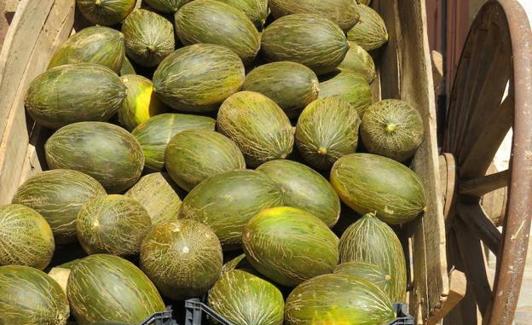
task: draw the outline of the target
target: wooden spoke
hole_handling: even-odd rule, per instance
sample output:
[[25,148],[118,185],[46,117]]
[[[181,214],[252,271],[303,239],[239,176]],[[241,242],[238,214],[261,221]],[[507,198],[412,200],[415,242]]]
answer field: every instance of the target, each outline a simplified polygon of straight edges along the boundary
[[465,195],[469,195],[479,197],[485,194],[507,186],[508,186],[510,175],[509,169],[504,171],[461,182],[460,184],[459,193]]
[[484,242],[489,249],[497,256],[500,250],[502,235],[485,213],[482,207],[478,203],[472,204],[458,203],[456,209],[456,213],[467,226],[471,232]]

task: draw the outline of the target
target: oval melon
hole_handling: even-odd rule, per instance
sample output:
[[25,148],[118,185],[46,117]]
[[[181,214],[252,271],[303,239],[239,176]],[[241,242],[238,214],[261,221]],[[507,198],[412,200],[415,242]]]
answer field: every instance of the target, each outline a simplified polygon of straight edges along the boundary
[[249,262],[247,261],[246,257],[247,256],[243,253],[225,263],[222,267],[222,274],[226,273],[233,270],[241,270],[251,274],[258,275]]
[[124,56],[123,62],[121,67],[120,70],[119,75],[122,76],[130,74],[135,75],[136,73],[135,69],[132,64],[127,57],[128,56]]
[[374,61],[370,54],[365,50],[354,42],[349,41],[349,49],[344,60],[342,62],[337,68],[341,71],[357,73],[363,75],[368,83],[370,83],[375,80],[377,75]]
[[145,0],[142,2],[144,2],[159,12],[172,14],[176,12],[181,6],[191,0]]
[[335,269],[334,273],[346,274],[358,277],[367,281],[374,284],[382,290],[391,298],[393,297],[392,277],[388,274],[380,267],[374,264],[370,263],[356,261],[352,261],[339,264]]
[[347,38],[361,46],[364,49],[368,51],[376,49],[380,47],[388,41],[388,32],[384,21],[380,15],[375,10],[368,6],[363,4],[358,5],[360,16],[360,21],[348,31]]
[[357,0],[358,5],[359,4],[363,4],[369,6],[371,2],[371,0]]
[[268,4],[268,0],[218,0],[223,2],[243,11],[259,30],[262,28],[269,14]]
[[372,94],[370,86],[363,75],[349,72],[342,72],[334,77],[326,81],[320,83],[320,92],[319,97],[324,98],[336,96],[345,100],[351,104],[357,111],[361,118],[364,114],[365,110],[372,104]]
[[104,25],[109,26],[117,24],[124,20],[134,8],[137,0],[76,0],[78,8],[83,16],[89,21],[97,25]]

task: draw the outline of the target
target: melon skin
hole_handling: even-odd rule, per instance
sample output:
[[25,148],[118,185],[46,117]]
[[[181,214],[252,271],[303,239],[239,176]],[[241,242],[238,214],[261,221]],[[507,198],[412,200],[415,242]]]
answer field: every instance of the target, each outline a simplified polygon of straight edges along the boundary
[[268,0],[217,0],[223,2],[243,11],[246,15],[254,24],[258,30],[261,30],[269,14]]
[[178,11],[179,8],[184,4],[190,1],[191,0],[144,0],[145,3],[149,5],[149,6],[162,13],[168,14],[172,14]]
[[363,4],[359,4],[358,8],[360,16],[360,22],[352,27],[347,33],[347,38],[351,41],[359,45],[367,51],[376,49],[388,42],[389,37],[385,23],[381,16],[372,8]]
[[356,73],[346,72],[342,72],[334,77],[326,81],[320,83],[320,91],[319,98],[335,97],[334,96],[342,98],[351,104],[357,111],[360,117],[362,118],[366,110],[372,103],[372,94],[370,86],[363,75]]
[[124,56],[124,57],[119,73],[120,76],[128,75],[135,75],[136,73],[135,68],[127,57],[128,56]]
[[76,0],[77,6],[82,15],[89,21],[94,24],[97,25],[111,26],[119,23],[131,13],[135,6],[137,0]]
[[344,59],[337,69],[344,72],[349,72],[362,74],[365,78],[368,83],[372,83],[376,78],[377,76],[375,64],[373,59],[369,53],[357,44],[354,42],[349,41],[349,49]]
[[376,285],[378,287],[388,295],[388,297],[392,298],[394,293],[392,292],[393,288],[392,283],[392,277],[388,274],[378,265],[364,262],[352,261],[339,264],[335,269],[334,273],[346,274],[358,277]]
[[66,325],[69,317],[70,313],[67,297],[57,282],[44,272],[28,266],[9,265],[0,267],[0,323],[3,324]]

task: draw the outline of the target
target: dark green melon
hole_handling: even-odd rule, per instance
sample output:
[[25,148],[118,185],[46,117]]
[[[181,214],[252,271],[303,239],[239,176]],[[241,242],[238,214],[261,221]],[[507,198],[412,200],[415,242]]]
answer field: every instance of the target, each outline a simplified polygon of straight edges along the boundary
[[165,113],[153,117],[141,124],[132,131],[133,136],[137,139],[141,146],[146,160],[146,168],[155,171],[161,171],[164,166],[166,148],[171,139],[179,132],[190,129],[203,129],[214,130],[216,121],[212,118],[201,116],[173,113]]
[[285,286],[295,286],[304,281],[319,275],[332,272],[338,263],[338,238],[321,220],[310,213],[300,209],[288,207],[277,207],[263,210],[250,220],[244,228],[242,239],[244,251],[248,260],[256,270],[270,279]]
[[237,145],[231,140],[223,135],[214,131],[205,129],[192,129],[183,131],[175,135],[169,143],[165,155],[165,165],[169,174],[179,187],[187,191],[191,190],[202,181],[209,177],[229,171],[242,169],[246,168],[244,157]]
[[252,91],[260,93],[273,100],[282,108],[289,118],[297,117],[304,108],[313,101],[318,98],[319,88],[319,82],[315,73],[310,69],[303,65],[293,62],[284,61],[266,64],[258,67],[253,70],[247,75],[244,83],[242,89],[248,91]]
[[354,42],[349,41],[349,49],[344,60],[342,62],[337,69],[344,72],[348,72],[357,73],[363,75],[368,83],[374,82],[372,81],[376,79],[377,74],[374,61],[370,54],[365,50]]
[[344,155],[355,152],[358,142],[358,131],[360,123],[359,115],[354,107],[342,98],[334,97],[330,97],[321,99],[315,101],[306,107],[300,116],[297,124],[295,136],[297,146],[301,154],[306,162],[315,169],[324,170],[329,169],[336,160]]
[[413,156],[422,142],[424,137],[424,130],[423,121],[420,113],[406,102],[401,100],[389,99],[375,103],[368,108],[362,119],[361,130],[361,139],[365,147],[369,152],[387,157],[399,161],[403,161],[407,160]]
[[116,113],[126,96],[126,88],[116,74],[111,70],[101,65],[86,63],[64,65],[53,68],[40,75],[31,82],[25,98],[25,105],[31,117],[38,123],[49,128],[58,128],[75,122],[86,121],[106,121]]
[[124,20],[121,30],[124,36],[126,50],[127,54],[133,61],[142,66],[151,67],[157,66],[163,59],[174,51],[175,47],[174,29],[172,23],[165,18],[151,11],[143,9],[136,9]]
[[343,202],[360,214],[375,212],[380,219],[390,224],[402,224],[410,221],[421,215],[426,208],[424,189],[422,182],[415,172],[402,164],[391,159],[373,154],[359,153],[347,155],[341,158],[336,162],[331,171],[330,181]]
[[87,257],[79,261],[72,269],[68,280],[67,291],[71,309],[78,323],[83,324],[90,324],[103,321],[112,321],[130,324],[139,324],[155,313],[165,311],[165,305],[155,286],[143,272],[132,263],[119,257],[105,254],[95,254]]
[[260,325],[282,325],[284,317],[284,299],[280,291],[272,284],[256,276],[240,270],[234,270],[224,274],[220,278],[209,292],[208,299],[209,306],[215,311],[233,324],[238,325],[247,325],[251,324]]
[[135,69],[130,61],[127,57],[128,56],[124,56],[124,57],[121,68],[120,69],[119,75],[121,76],[128,75],[135,75],[136,73]]
[[196,0],[186,4],[176,13],[175,18],[176,33],[183,44],[209,43],[224,46],[232,50],[247,64],[252,62],[259,51],[260,45],[260,35],[253,23],[244,12],[230,5],[219,1],[209,0]]
[[75,225],[77,215],[82,205],[92,198],[106,194],[105,189],[93,178],[78,171],[62,169],[57,169],[40,173],[32,177],[23,183],[18,189],[12,201],[14,203],[24,205],[33,209],[42,215],[50,225],[53,232],[56,243],[68,243],[76,241],[76,229]]
[[178,111],[193,112],[209,112],[216,111],[221,103],[228,97],[239,90],[245,79],[245,71],[243,63],[237,55],[226,47],[210,44],[196,44],[179,49],[164,59],[154,73],[153,80],[156,95],[165,103]]
[[263,27],[269,14],[268,4],[268,0],[217,0],[223,2],[243,11],[259,30]]
[[328,19],[315,14],[295,14],[280,18],[275,21],[266,28],[262,35],[261,48],[266,57],[272,61],[292,61],[303,64],[314,70],[318,74],[323,74],[334,71],[335,69],[344,59],[349,47],[346,37],[342,30],[334,23]]
[[214,284],[220,276],[223,260],[221,244],[214,232],[208,226],[193,220],[186,219],[155,225],[143,241],[140,254],[140,264],[142,269],[155,284],[163,295],[175,300],[182,300],[195,297],[199,297],[206,293]]
[[149,6],[162,13],[172,14],[178,11],[179,8],[184,4],[190,1],[191,0],[143,0],[143,3],[145,3],[149,5]]
[[290,325],[321,324],[355,324],[366,325],[387,324],[395,319],[395,314],[392,307],[392,303],[385,293],[372,283],[354,276],[343,274],[326,274],[314,278],[301,284],[292,291],[287,299],[285,307],[285,324]]
[[185,198],[180,213],[180,217],[193,219],[211,227],[220,240],[225,250],[232,250],[241,248],[243,228],[250,219],[263,209],[282,205],[283,196],[280,188],[265,174],[249,170],[227,172],[208,178],[193,189]]
[[244,155],[248,166],[255,167],[267,161],[281,158],[285,158],[292,152],[294,141],[294,131],[288,118],[281,108],[273,101],[267,97],[259,93],[247,91],[243,91],[235,94],[228,98],[221,106],[217,116],[217,127],[219,131],[234,141],[238,146]]
[[78,8],[82,14],[86,19],[94,24],[109,26],[117,24],[124,20],[134,8],[137,0],[76,0]]
[[246,258],[246,256],[244,253],[239,255],[225,263],[222,267],[222,274],[234,270],[241,270],[251,274],[258,275]]
[[376,218],[374,214],[367,214],[346,229],[341,237],[339,246],[341,263],[350,262],[362,262],[374,264],[381,268],[391,279],[386,291],[393,302],[404,302],[406,291],[406,266],[404,253],[400,242],[397,236],[391,228],[385,223]]
[[28,207],[18,204],[9,204],[0,207],[0,265],[24,265],[33,267],[37,269],[44,269],[50,262],[55,249],[55,244],[52,230],[44,217],[34,210]]
[[43,324],[66,325],[70,312],[67,297],[59,285],[50,277],[45,273],[32,267],[24,266],[8,265],[10,266],[0,266],[0,324]]
[[384,21],[380,15],[375,10],[368,6],[363,4],[358,5],[360,16],[360,22],[350,29],[347,34],[347,38],[361,46],[364,49],[368,51],[376,49],[380,47],[388,41],[388,32]]
[[392,277],[384,271],[382,267],[370,263],[355,261],[347,262],[338,265],[333,273],[338,273],[352,275],[368,281],[374,284],[386,293],[388,297],[392,298],[394,294],[393,289]]
[[57,66],[68,64],[83,63],[91,63],[103,65],[111,69],[116,72],[119,72],[124,60],[125,47],[123,34],[111,28],[99,26],[88,27],[73,35],[62,44],[52,57],[48,67],[51,68]]
[[337,223],[340,213],[340,201],[336,193],[328,181],[321,175],[312,169],[298,162],[287,160],[274,160],[265,163],[258,167],[257,170],[266,174],[282,188],[284,196],[283,201],[285,205],[302,209],[307,211],[319,218],[330,227]]
[[364,114],[365,110],[372,104],[372,94],[370,86],[365,77],[361,74],[348,72],[342,72],[334,77],[326,81],[320,83],[320,92],[319,97],[324,98],[336,96],[345,100],[351,104],[357,111],[361,118]]

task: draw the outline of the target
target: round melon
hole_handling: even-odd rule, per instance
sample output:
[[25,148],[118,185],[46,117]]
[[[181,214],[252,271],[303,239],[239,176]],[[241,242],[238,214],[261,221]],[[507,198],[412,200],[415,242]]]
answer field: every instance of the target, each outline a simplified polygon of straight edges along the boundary
[[266,57],[272,61],[292,61],[306,65],[318,74],[325,74],[333,71],[344,59],[349,47],[346,37],[341,28],[336,24],[328,19],[318,15],[310,14],[295,14],[280,18],[275,21],[266,28],[262,35],[261,48]]
[[364,49],[368,51],[376,49],[380,47],[388,41],[388,32],[384,21],[380,15],[375,10],[368,6],[363,4],[358,5],[360,16],[360,21],[348,31],[347,38],[359,45]]
[[134,8],[137,0],[76,0],[78,9],[85,18],[92,23],[98,25],[104,25],[109,26],[117,24],[124,20]]
[[91,199],[106,194],[105,189],[93,178],[78,171],[62,169],[57,169],[40,173],[32,177],[26,181],[18,188],[12,201],[13,203],[24,205],[33,209],[42,215],[51,227],[56,243],[62,244],[76,241],[76,218],[81,206]]
[[163,59],[174,51],[175,47],[174,29],[172,23],[165,18],[151,11],[143,9],[136,9],[124,20],[121,30],[124,36],[126,52],[131,59],[138,64],[147,67],[153,67],[158,65]]
[[395,319],[395,314],[390,300],[383,291],[373,284],[357,277],[345,274],[327,274],[316,277],[301,284],[292,291],[287,299],[285,307],[285,324],[292,325],[317,324],[363,324],[367,325],[380,324],[387,324]]
[[420,178],[409,168],[391,159],[373,154],[358,153],[348,155],[339,159],[332,168],[330,177],[331,183],[344,203],[360,214],[375,212],[380,219],[390,224],[401,224],[411,221],[422,214],[426,206],[424,188]]
[[212,118],[201,116],[173,113],[164,113],[153,117],[141,124],[132,131],[133,136],[137,139],[141,146],[146,160],[145,164],[147,169],[155,171],[161,171],[164,166],[166,148],[171,139],[179,132],[190,129],[203,129],[214,130],[216,121]]
[[31,117],[38,123],[43,126],[54,129],[76,122],[85,121],[106,121],[116,113],[126,96],[126,88],[116,74],[108,68],[101,65],[86,63],[63,65],[50,69],[37,77],[31,82],[25,98],[25,105]]
[[294,141],[294,132],[292,127],[288,118],[281,108],[273,101],[267,97],[259,93],[247,91],[243,91],[235,94],[228,98],[221,106],[217,116],[217,126],[219,131],[234,141],[238,146],[244,155],[247,163],[251,167],[255,167],[267,161],[281,158],[285,158],[292,152]]
[[225,250],[232,250],[241,248],[243,228],[249,220],[263,209],[282,205],[283,195],[280,188],[265,174],[249,170],[227,172],[211,177],[198,185],[185,197],[180,213],[180,217],[193,219],[209,226],[216,234],[220,240]]
[[343,72],[348,72],[357,73],[363,75],[368,83],[373,82],[377,76],[375,64],[373,59],[369,53],[361,47],[354,42],[349,41],[349,49],[344,60],[342,62],[338,67],[339,70]]
[[168,14],[172,14],[178,11],[178,10],[181,6],[187,2],[191,1],[189,0],[143,0],[143,3],[145,3],[149,5],[149,6],[162,13]]
[[208,226],[193,220],[184,219],[168,223],[164,223],[154,226],[143,241],[140,254],[140,264],[142,269],[155,284],[163,295],[175,300],[182,300],[195,297],[199,297],[206,293],[214,284],[220,276],[223,260],[221,244],[214,232]]
[[165,165],[168,172],[172,179],[184,190],[189,191],[205,179],[215,175],[234,170],[245,169],[245,162],[244,157],[238,147],[232,140],[217,132],[205,129],[194,129],[180,132],[174,136],[168,145],[165,155]]
[[386,276],[390,277],[390,281],[385,289],[392,302],[404,302],[406,291],[406,266],[404,253],[400,242],[394,231],[385,223],[376,218],[374,214],[366,214],[359,220],[346,229],[341,237],[339,246],[341,263],[350,262],[361,262],[374,264],[382,269]]
[[336,160],[344,155],[355,152],[358,142],[358,131],[360,123],[360,119],[356,109],[344,99],[336,97],[330,97],[321,99],[315,101],[306,107],[300,116],[297,123],[295,136],[296,144],[304,160],[312,167],[319,170],[326,170],[330,168]]
[[158,67],[153,76],[154,90],[159,98],[168,105],[179,111],[190,112],[209,112],[216,111],[221,103],[228,97],[239,90],[245,79],[245,72],[243,63],[235,53],[226,47],[210,44],[196,44],[179,49],[165,58]]
[[356,261],[340,263],[335,269],[334,273],[346,274],[358,277],[376,285],[378,287],[388,295],[388,297],[392,298],[394,294],[393,292],[392,277],[384,271],[382,267],[369,263]]
[[321,220],[310,213],[300,209],[288,207],[278,207],[263,210],[250,220],[244,228],[242,239],[244,251],[248,260],[260,273],[279,284],[292,287],[304,281],[322,274],[331,273],[338,263],[338,238]]
[[370,86],[365,77],[361,74],[348,72],[342,72],[334,77],[319,84],[320,90],[319,98],[335,97],[333,96],[339,97],[349,102],[358,113],[360,117],[362,117],[367,108],[372,104],[372,94]]
[[283,201],[285,205],[302,209],[313,214],[330,227],[334,226],[338,220],[340,213],[340,201],[338,196],[328,181],[323,176],[312,169],[298,162],[287,160],[274,160],[265,163],[258,167],[257,170],[266,174],[281,187],[284,195]]
[[244,12],[246,15],[254,24],[259,30],[263,27],[269,14],[268,4],[268,0],[217,0],[225,3],[230,5]]
[[70,312],[67,297],[59,285],[55,280],[50,277],[45,273],[32,267],[24,266],[8,265],[10,266],[0,266],[0,324],[43,324],[66,325]]
[[125,49],[123,34],[111,28],[100,26],[92,26],[84,29],[73,35],[66,40],[53,55],[48,66],[50,68],[57,66],[68,64],[83,63],[91,63],[103,65],[118,73],[123,64]]
[[120,76],[129,75],[135,75],[136,73],[135,68],[127,57],[128,56],[124,56],[124,57],[119,73]]
[[319,83],[318,78],[312,70],[303,65],[293,62],[283,61],[263,65],[256,68],[247,75],[244,83],[242,89],[248,91],[252,91],[260,93],[273,100],[282,108],[289,118],[297,117],[304,108],[313,101],[318,98],[319,88]]
[[67,285],[67,291],[71,309],[77,321],[82,324],[91,324],[105,321],[122,322],[128,324],[139,324],[155,313],[165,311],[165,305],[159,293],[154,285],[144,273],[132,263],[119,257],[105,254],[95,254],[82,259],[72,268]]
[[369,107],[363,117],[360,132],[362,141],[365,147],[369,152],[387,157],[399,161],[405,161],[411,158],[415,153],[422,142],[424,137],[424,130],[423,121],[420,113],[406,102],[401,100],[389,99],[375,103]]
[[208,299],[209,306],[216,312],[235,325],[246,325],[250,324],[263,325],[282,325],[284,317],[284,299],[280,291],[272,284],[256,276],[240,270],[234,270],[224,274],[220,278],[209,292]]
[[186,4],[176,13],[175,18],[176,33],[183,44],[209,43],[224,46],[232,50],[247,64],[252,62],[259,51],[260,45],[260,35],[253,23],[244,12],[230,5],[219,1],[211,0],[196,0]]

